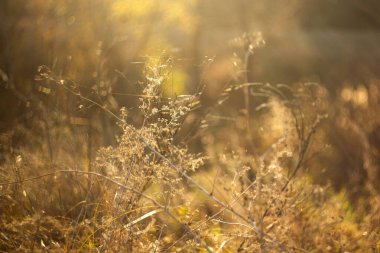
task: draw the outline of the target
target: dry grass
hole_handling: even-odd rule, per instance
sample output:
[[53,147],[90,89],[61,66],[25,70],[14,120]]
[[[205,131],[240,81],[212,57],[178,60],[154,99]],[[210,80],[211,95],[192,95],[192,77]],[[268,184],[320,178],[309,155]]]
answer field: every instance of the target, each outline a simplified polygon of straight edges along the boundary
[[[117,145],[100,149],[90,170],[69,166],[63,163],[46,162],[44,156],[32,151],[9,152],[0,168],[1,188],[1,198],[0,251],[113,252],[380,252],[379,230],[364,220],[357,221],[344,194],[337,195],[330,188],[315,185],[305,171],[312,156],[323,149],[323,145],[313,139],[326,112],[321,95],[327,91],[316,85],[301,85],[292,88],[282,85],[276,86],[238,82],[229,84],[215,106],[209,109],[198,125],[193,126],[192,137],[201,140],[203,153],[195,154],[189,151],[188,145],[178,135],[199,103],[200,94],[181,96],[167,96],[164,91],[170,72],[171,60],[151,59],[146,67],[139,107],[134,109],[123,108],[118,115],[87,98],[67,84],[72,81],[59,79],[49,72],[41,72],[41,78],[62,87],[75,96],[102,108],[116,119],[122,132],[118,137]],[[254,99],[258,96],[266,96],[265,103],[259,106],[254,118],[243,114],[242,119],[223,113],[234,111],[225,107],[226,101],[243,91]],[[130,118],[131,110],[137,110],[141,120],[139,124],[132,124]],[[233,119],[224,124],[229,117]]]

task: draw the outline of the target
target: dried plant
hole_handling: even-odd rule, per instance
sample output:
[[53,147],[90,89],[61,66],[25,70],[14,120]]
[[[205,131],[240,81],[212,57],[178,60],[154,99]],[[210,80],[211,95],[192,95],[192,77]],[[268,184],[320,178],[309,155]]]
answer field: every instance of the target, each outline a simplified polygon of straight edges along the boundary
[[[188,116],[199,103],[200,94],[167,96],[163,91],[168,84],[172,59],[150,59],[146,64],[137,114],[142,119],[136,123],[130,117],[131,109],[123,108],[116,114],[97,102],[81,94],[74,82],[56,76],[45,68],[40,68],[40,78],[61,87],[75,96],[102,109],[116,119],[122,132],[118,137],[116,145],[100,149],[91,170],[78,169],[51,163],[51,170],[31,173],[27,170],[38,168],[38,163],[31,160],[24,164],[19,156],[1,168],[1,190],[4,203],[15,203],[7,209],[3,206],[5,217],[9,218],[13,210],[19,210],[19,217],[1,221],[1,251],[31,249],[48,250],[116,252],[364,252],[379,250],[379,230],[367,231],[368,225],[353,222],[346,206],[345,196],[334,195],[330,188],[315,185],[307,174],[308,164],[315,154],[325,147],[317,141],[313,141],[314,135],[318,135],[317,127],[326,117],[326,109],[320,96],[326,91],[318,85],[310,84],[295,86],[250,83],[245,79],[239,83],[231,83],[222,94],[217,105],[207,111],[198,135],[204,146],[205,153],[195,154],[190,152],[186,143],[174,141]],[[230,117],[224,109],[231,97],[243,90],[250,98],[244,106],[250,105],[249,100],[259,96],[266,98],[262,104],[256,104],[250,115],[247,109],[243,116],[232,117],[231,124],[213,123]],[[56,202],[63,203],[70,206],[65,218],[53,217],[57,211],[47,209]],[[38,193],[38,188],[50,191],[51,202],[43,205],[38,202],[50,193]],[[55,192],[62,193],[65,199],[76,198],[73,202],[58,201],[59,197],[53,196]],[[14,168],[13,174],[7,173],[5,168]]]

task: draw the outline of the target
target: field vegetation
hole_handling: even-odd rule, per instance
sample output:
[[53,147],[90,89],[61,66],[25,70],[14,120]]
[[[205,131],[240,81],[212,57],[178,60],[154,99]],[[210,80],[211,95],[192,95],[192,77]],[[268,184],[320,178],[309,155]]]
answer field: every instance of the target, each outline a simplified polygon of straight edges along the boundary
[[30,0],[0,1],[0,203],[0,252],[375,252],[380,252],[380,126],[380,114],[379,31],[377,12],[380,6],[375,0],[359,6],[354,0],[343,3],[336,1],[290,1],[285,5],[276,1],[188,0],[184,1],[86,0]]

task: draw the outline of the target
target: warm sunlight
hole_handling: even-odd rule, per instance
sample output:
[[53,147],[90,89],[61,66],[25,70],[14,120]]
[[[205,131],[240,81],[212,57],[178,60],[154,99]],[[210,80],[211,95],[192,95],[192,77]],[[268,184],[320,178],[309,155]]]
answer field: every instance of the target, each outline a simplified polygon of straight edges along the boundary
[[373,0],[364,1],[238,0],[1,0],[0,9],[0,252],[274,252],[380,252],[380,17],[380,2]]

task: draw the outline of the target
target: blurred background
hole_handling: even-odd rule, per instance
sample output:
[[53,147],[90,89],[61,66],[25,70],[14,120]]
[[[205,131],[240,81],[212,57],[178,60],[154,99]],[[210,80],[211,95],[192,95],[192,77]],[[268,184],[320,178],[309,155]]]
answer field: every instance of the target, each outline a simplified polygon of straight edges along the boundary
[[[55,83],[38,78],[38,72],[50,72],[59,80],[68,80],[77,91],[115,113],[124,106],[130,109],[131,122],[139,125],[139,114],[134,114],[144,74],[144,63],[152,57],[172,58],[171,84],[165,92],[170,96],[194,93],[203,88],[202,105],[195,117],[214,104],[227,83],[236,77],[233,58],[244,59],[244,50],[235,40],[245,34],[261,32],[266,44],[255,50],[250,62],[247,76],[249,82],[295,85],[304,82],[316,82],[326,88],[322,95],[329,117],[323,124],[319,140],[329,147],[310,163],[309,172],[317,183],[332,184],[337,191],[345,190],[359,214],[371,206],[368,200],[378,201],[380,190],[380,86],[380,16],[380,3],[375,0],[360,2],[353,0],[300,1],[258,0],[183,0],[179,1],[161,0],[30,0],[2,0],[0,4],[0,102],[1,163],[6,160],[5,154],[16,154],[22,149],[40,153],[50,162],[60,162],[89,169],[99,147],[114,144],[119,130],[111,116]],[[238,97],[227,102],[238,112],[242,106]],[[225,123],[221,121],[214,127],[223,134]],[[194,150],[201,149],[201,142],[194,142]]]

